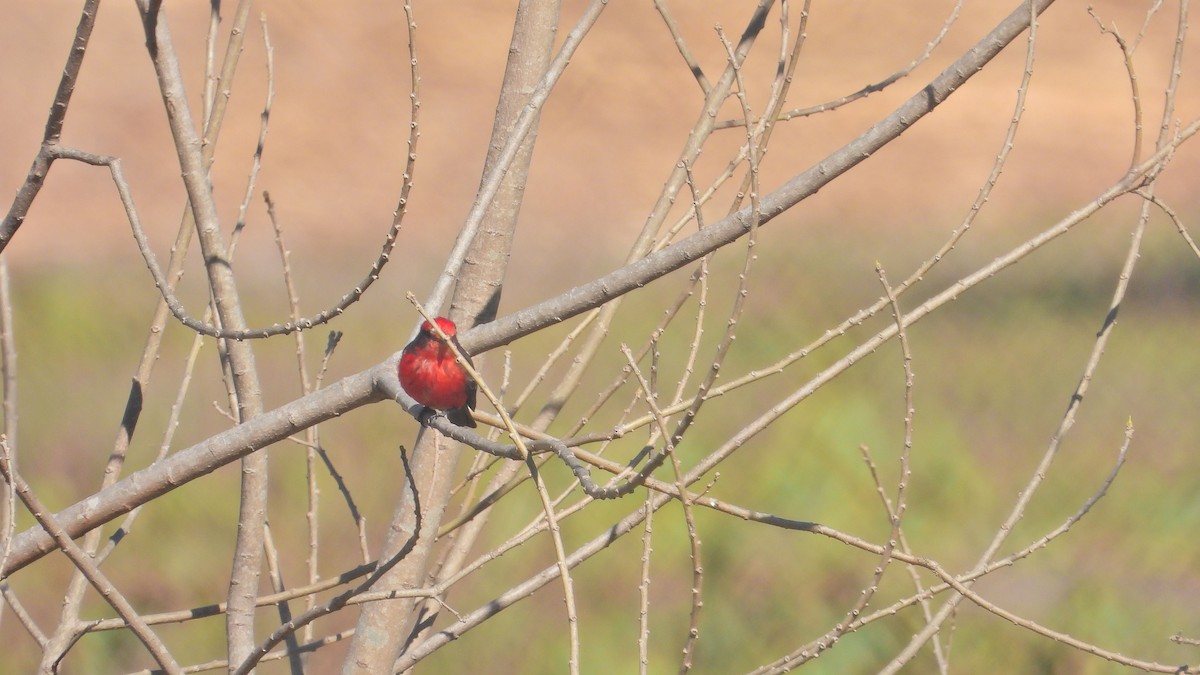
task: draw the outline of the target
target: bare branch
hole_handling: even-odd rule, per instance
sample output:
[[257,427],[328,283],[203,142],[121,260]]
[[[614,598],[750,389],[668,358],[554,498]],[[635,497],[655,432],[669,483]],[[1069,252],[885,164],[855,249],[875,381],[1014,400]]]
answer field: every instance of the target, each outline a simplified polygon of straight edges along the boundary
[[59,143],[67,111],[88,46],[100,4],[99,0],[86,0],[74,38],[47,120],[41,148],[35,158],[26,179],[18,191],[13,203],[0,226],[0,253],[9,244],[24,221],[48,174],[55,157],[48,151]]
[[[749,206],[680,241],[556,298],[525,309],[474,329],[459,338],[468,352],[475,354],[492,349],[605,303],[700,258],[746,234],[756,213],[760,224],[766,224],[866,158],[895,138],[942,102],[1024,31],[1029,24],[1029,7],[1023,3],[981,41],[913,97],[852,142],[761,198],[761,210],[755,213]],[[1040,14],[1053,0],[1035,0],[1033,10]]]
[[[55,521],[53,516],[20,475],[15,472],[13,465],[8,462],[9,454],[5,451],[0,453],[0,473],[13,488],[29,511],[54,540],[56,544],[86,578],[103,598],[124,620],[160,666],[168,673],[176,674],[182,672],[164,644],[141,618],[125,597],[90,558]],[[7,445],[7,439],[0,436],[0,446]],[[48,657],[57,657],[52,653],[47,653]]]

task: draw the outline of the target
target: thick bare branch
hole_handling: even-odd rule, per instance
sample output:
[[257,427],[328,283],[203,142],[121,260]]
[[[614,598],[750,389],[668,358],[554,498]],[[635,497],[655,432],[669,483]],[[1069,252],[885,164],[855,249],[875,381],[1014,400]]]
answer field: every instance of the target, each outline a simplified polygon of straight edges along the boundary
[[[1033,3],[1022,3],[984,38],[913,97],[850,143],[761,198],[758,223],[766,224],[853,167],[897,137],[940,104],[974,75],[1028,27],[1030,4],[1036,13],[1044,11],[1054,0],[1037,0]],[[460,339],[468,352],[475,354],[495,348],[617,298],[744,236],[751,229],[753,209],[748,206],[678,242],[553,299],[504,317],[466,333]]]

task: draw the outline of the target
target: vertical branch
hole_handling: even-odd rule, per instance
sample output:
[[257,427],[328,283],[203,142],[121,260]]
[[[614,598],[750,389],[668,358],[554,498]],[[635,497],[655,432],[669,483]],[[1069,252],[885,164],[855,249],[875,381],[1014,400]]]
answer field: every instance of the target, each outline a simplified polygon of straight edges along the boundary
[[[397,563],[375,577],[381,588],[400,588],[406,583],[414,584],[425,574],[430,548],[444,509],[442,496],[449,488],[452,471],[438,465],[441,457],[435,433],[426,433],[423,426],[415,447],[410,480],[404,485],[380,555],[381,559],[394,558]],[[403,640],[412,629],[415,602],[405,601],[372,603],[362,608],[343,668],[343,672],[375,673],[391,669],[403,646]],[[416,35],[416,22],[410,1],[403,4],[408,41],[410,84],[410,130],[407,168],[391,236],[404,212],[416,158],[415,145],[418,137],[420,102],[419,90],[420,74]],[[422,492],[432,495],[430,513],[422,514],[418,496]],[[424,525],[427,519],[435,521],[432,529]],[[402,560],[396,552],[407,550]]]
[[[0,254],[0,377],[3,389],[3,431],[5,439],[13,439],[6,443],[0,443],[0,461],[11,467],[17,467],[16,453],[14,449],[17,430],[17,355],[14,338],[13,314],[8,263],[8,256]],[[8,480],[0,480],[2,491],[0,495],[0,570],[4,569],[10,553],[16,522],[16,487]],[[7,603],[0,602],[0,619]],[[4,582],[5,593],[12,593]],[[44,635],[40,643],[45,644]]]
[[[675,487],[679,495],[689,543],[692,574],[690,624],[682,652],[682,658],[678,672],[682,675],[690,671],[693,664],[695,646],[699,636],[699,617],[703,602],[703,567],[701,557],[701,544],[696,525],[691,501],[687,495],[682,466],[676,454],[675,437],[671,435],[667,421],[657,403],[657,392],[652,382],[646,379],[627,346],[622,345],[621,350],[638,382],[655,421],[657,431],[664,440],[663,453],[669,457],[674,471]],[[644,574],[644,583],[648,584],[648,577]],[[648,520],[650,511],[646,511]]]
[[[130,386],[130,390],[115,441],[103,474],[101,490],[119,480],[133,434],[142,413],[145,391],[158,358],[168,314],[167,302],[159,302],[154,314],[140,361]],[[69,583],[62,603],[59,627],[51,641],[51,650],[68,650],[74,641],[69,629],[78,619],[83,594],[88,585],[82,574],[75,573]],[[194,222],[190,211],[185,210],[168,265],[164,288],[169,293],[182,277],[184,260],[188,251]],[[205,105],[208,130],[202,145],[203,161],[206,167],[212,162],[217,138],[228,100],[227,94],[216,101],[208,101]],[[237,58],[249,13],[250,0],[241,0],[222,69],[222,79],[231,79],[237,64]],[[82,544],[84,550],[94,554],[99,546],[101,531],[97,529],[88,533]],[[119,175],[119,165],[114,162],[110,167],[119,191],[124,197],[127,190],[122,190],[123,180]],[[137,221],[131,198],[126,203],[127,213],[135,226]],[[215,7],[210,30],[210,50],[217,20]],[[126,528],[136,516],[136,511],[123,523]],[[209,72],[212,67],[211,53],[206,62]],[[100,558],[104,558],[115,544],[115,540]],[[187,388],[184,383],[180,391],[180,397]]]
[[[506,182],[514,182],[509,173],[520,175],[524,172],[516,168],[516,162],[525,144],[533,145],[527,137],[538,125],[541,108],[550,95],[573,55],[607,5],[607,0],[592,0],[574,27],[568,34],[554,59],[542,68],[527,71],[540,78],[521,104],[520,112],[508,127],[493,131],[493,145],[503,137],[502,148],[486,172],[471,210],[467,216],[445,268],[435,284],[425,307],[431,310],[442,306],[459,277],[459,273],[469,247],[484,221],[493,201]],[[558,0],[527,0],[521,4],[536,10],[536,14],[518,12],[520,23],[525,23],[544,13],[549,16],[552,10],[556,26],[559,4]],[[511,57],[519,62],[528,60],[531,65],[545,63],[543,55],[531,50],[528,54],[513,53]],[[509,76],[506,69],[506,81],[502,88],[507,89]]]
[[[306,513],[309,537],[308,545],[308,583],[315,583],[318,573],[318,490],[316,484],[316,454],[319,443],[318,426],[311,426],[306,431],[306,467],[308,494],[308,506]],[[276,216],[273,203],[268,193],[263,192],[281,263],[283,278],[292,318],[297,320],[300,316],[299,299],[290,264],[290,254],[283,240],[283,230]],[[310,394],[312,389],[307,367],[304,332],[297,332],[295,336],[297,365],[300,379],[302,394]],[[295,673],[303,673],[295,633],[289,633],[286,638],[292,669]],[[275,593],[283,592],[284,586],[277,564],[271,555],[272,548],[268,548],[268,559]],[[285,601],[278,604],[281,623],[286,623],[291,620],[291,611]],[[315,607],[315,598],[310,595],[307,600],[307,610]],[[304,639],[311,640],[311,625],[306,625]],[[273,79],[269,77],[269,90],[273,92]],[[268,55],[272,51],[268,42]]]
[[[148,0],[138,0],[137,4],[147,31],[147,40],[181,167],[184,184],[196,223],[197,237],[206,266],[211,293],[217,316],[223,327],[235,330],[245,329],[247,325],[242,311],[237,285],[220,229],[219,220],[207,175],[207,166],[200,151],[202,144],[187,101],[179,64],[161,6]],[[240,663],[254,649],[254,621],[255,601],[262,564],[264,527],[266,516],[268,467],[266,452],[248,454],[242,461],[242,487],[236,543],[228,595],[227,634],[230,663]],[[237,394],[238,420],[243,422],[260,414],[263,409],[260,386],[252,348],[246,341],[225,341],[225,348],[233,387]]]
[[[574,585],[566,558],[566,553],[563,545],[561,532],[557,516],[535,459],[531,456],[526,456],[525,465],[529,471],[538,493],[546,520],[547,528],[550,533],[564,593],[564,603],[566,608],[569,638],[569,651],[568,670],[571,675],[580,675],[580,643]],[[511,420],[507,420],[511,428]]]
[[[419,491],[413,493],[414,509],[417,519],[417,525],[412,536],[401,546],[391,558],[381,558],[375,568],[364,580],[354,587],[335,596],[325,603],[310,609],[294,619],[285,622],[252,651],[240,665],[230,669],[233,675],[246,675],[251,672],[256,664],[269,653],[270,649],[300,628],[307,626],[317,619],[335,612],[345,607],[350,600],[371,588],[398,563],[408,556],[418,542],[417,536],[420,531],[421,509]],[[400,456],[406,479],[406,486],[410,489],[416,489],[410,464],[406,450],[401,445]]]
[[646,517],[643,529],[639,590],[638,635],[639,675],[648,675],[649,669],[650,602],[651,564],[653,525],[653,510],[649,508],[649,503],[652,493],[647,492],[646,503]]
[[[503,285],[537,136],[540,113],[535,109],[530,115],[529,129],[516,145],[516,150],[483,216],[487,225],[474,236],[457,279],[450,317],[462,325],[470,326],[494,320],[498,312]],[[560,0],[527,0],[518,4],[510,47],[480,187],[481,192],[494,171],[501,170],[502,153],[508,143],[518,141],[510,136],[511,130],[532,103],[531,97],[549,68],[560,15]]]
[[[153,368],[158,359],[169,309],[167,301],[160,301],[153,316],[141,359],[135,373],[117,435],[103,474],[101,489],[110,486],[120,478],[129,445],[142,411],[145,389],[149,384]],[[60,651],[69,648],[74,642],[72,626],[77,622],[83,593],[87,587],[87,581],[82,574],[76,573],[69,583],[63,599],[58,629],[52,637],[48,651]],[[186,211],[174,244],[163,284],[167,294],[181,278],[194,224],[190,210]],[[241,0],[222,69],[221,81],[230,81],[235,70],[250,6],[249,0]],[[202,151],[205,166],[211,163],[216,145],[216,140],[226,108],[229,91],[218,100],[206,105],[208,124]],[[137,232],[137,217],[119,168],[119,161],[114,159],[108,164],[131,222]],[[102,532],[97,529],[88,532],[82,544],[83,550],[96,554]],[[134,510],[117,532],[127,532],[140,510]],[[100,561],[107,557],[121,536],[116,536],[98,557]],[[169,430],[159,454],[160,459],[167,451],[171,434]],[[179,393],[180,400],[187,390],[186,374]],[[178,412],[176,407],[172,413],[174,419]],[[207,66],[212,67],[210,56]],[[188,373],[192,362],[189,358]]]
[[[639,234],[626,258],[626,265],[641,259],[651,250],[654,238],[671,209],[680,191],[686,183],[691,167],[712,133],[717,112],[728,95],[735,78],[735,64],[740,65],[747,55],[765,24],[766,16],[774,0],[761,0],[754,9],[735,51],[734,58],[708,92],[702,109],[690,133],[678,160]],[[584,372],[593,360],[609,330],[621,303],[621,298],[615,298],[600,308],[597,321],[581,345],[578,355],[556,389],[550,394],[533,426],[545,429],[579,385]]]
[[[246,214],[251,203],[265,145],[275,90],[274,51],[264,14],[260,19],[265,56],[266,74],[266,99],[260,118],[260,130],[243,200],[238,213],[238,219],[232,236],[237,237],[244,227]],[[269,198],[263,193],[268,205],[269,217],[276,239],[277,247],[280,253],[283,275],[289,303],[290,314],[294,320],[299,320],[299,302],[289,263],[289,254],[282,240],[282,230],[276,219]],[[264,538],[267,568],[273,590],[277,593],[284,592],[285,586],[268,521],[264,521]],[[297,638],[292,632],[286,638],[290,669],[295,673],[303,673],[303,668]],[[304,358],[304,336],[302,330],[295,333],[303,394],[311,393]],[[286,623],[292,619],[292,611],[287,601],[281,601],[276,606],[281,622]],[[312,450],[316,443],[316,426],[306,430],[311,442],[309,446],[309,467],[313,467]],[[237,239],[232,239],[230,247],[230,255]],[[310,578],[315,572],[315,561],[310,571]]]
[[[674,200],[675,194],[689,177],[689,168],[713,129],[712,123],[719,108],[734,81],[734,66],[727,66],[721,78],[706,98],[704,110],[692,131],[684,152],[685,159],[678,164],[638,239],[634,244],[626,260],[632,261],[641,258],[649,250],[654,237]],[[537,429],[546,429],[555,418],[567,400],[580,384],[583,373],[591,363],[610,327],[620,303],[619,299],[608,303],[594,314],[596,321],[567,372],[561,379],[559,384],[549,395],[532,426]],[[766,14],[774,0],[762,0],[753,13],[736,49],[736,62],[741,64],[765,22]],[[485,522],[485,518],[476,516],[455,543],[456,557],[461,557]],[[585,14],[547,73],[547,79],[554,73],[569,45],[574,48],[572,41],[576,35],[581,36],[590,26],[585,20],[594,21],[594,16]],[[510,488],[517,477],[517,468],[509,466],[502,469],[489,485],[489,491],[506,485]],[[531,99],[531,104],[544,87],[540,86]],[[521,120],[530,113],[527,109]],[[481,191],[488,189],[487,183]]]
[[[594,1],[562,47],[556,60],[551,60],[560,11],[559,0],[524,0],[518,4],[512,40],[487,158],[476,201],[460,233],[456,246],[425,307],[440,307],[452,280],[456,282],[449,317],[465,327],[495,319],[540,120],[539,110],[566,67],[567,62],[605,5]],[[413,460],[415,483],[425,493],[430,512],[424,515],[425,526],[414,553],[380,581],[387,587],[412,586],[424,578],[430,566],[431,550],[452,490],[458,448],[434,450],[436,434],[426,433],[418,443]],[[357,626],[358,634],[371,636],[371,642],[355,637],[347,663],[366,672],[377,672],[392,667],[423,606],[431,613],[438,611],[436,604],[407,600],[387,603],[373,603],[364,608]],[[412,530],[415,516],[407,495],[399,501],[382,555],[387,558]],[[449,560],[460,559],[473,543],[477,527],[462,531],[447,554]],[[412,52],[414,101],[417,82],[415,43],[410,14],[410,48]],[[439,573],[450,574],[457,567],[443,560]],[[574,600],[568,584],[567,597]],[[480,223],[487,222],[487,228],[480,230]]]

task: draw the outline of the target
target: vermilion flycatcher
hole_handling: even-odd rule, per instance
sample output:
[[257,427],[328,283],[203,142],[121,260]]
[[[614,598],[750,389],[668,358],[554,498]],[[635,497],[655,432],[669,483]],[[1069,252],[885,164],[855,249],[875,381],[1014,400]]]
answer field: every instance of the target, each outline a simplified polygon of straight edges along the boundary
[[[476,423],[470,413],[475,409],[477,387],[464,368],[456,361],[453,350],[434,333],[430,322],[424,321],[415,339],[404,348],[398,367],[398,375],[401,386],[414,399],[428,408],[445,412],[449,421],[458,426],[476,427]],[[469,363],[473,364],[457,340],[455,324],[447,318],[437,317],[435,322]]]

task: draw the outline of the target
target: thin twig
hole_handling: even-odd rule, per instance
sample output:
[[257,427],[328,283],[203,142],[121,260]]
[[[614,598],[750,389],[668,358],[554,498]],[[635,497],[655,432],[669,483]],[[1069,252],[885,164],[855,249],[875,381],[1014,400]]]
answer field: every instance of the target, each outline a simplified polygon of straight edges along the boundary
[[566,563],[561,534],[551,501],[536,464],[503,404],[456,345],[418,302],[414,294],[410,292],[405,295],[422,316],[440,341],[449,348],[458,364],[478,386],[478,391],[486,397],[501,417],[504,427],[527,466],[536,486],[548,524],[557,560],[560,566],[570,637],[570,649],[569,668],[572,675],[577,675],[579,671],[579,644],[578,621],[572,581]]
[[345,606],[350,599],[365,592],[392,568],[406,557],[417,544],[422,516],[417,486],[413,478],[406,450],[401,446],[400,451],[401,459],[413,498],[414,521],[417,525],[414,529],[411,536],[393,557],[375,567],[369,576],[355,587],[336,596],[320,606],[313,607],[291,621],[286,621],[265,640],[257,646],[237,668],[232,670],[232,675],[245,675],[251,672],[256,664],[276,645],[302,627],[321,617],[329,615]]
[[654,7],[658,12],[669,32],[676,47],[685,63],[693,74],[703,94],[707,95],[712,87],[701,67],[688,47],[676,21],[666,5],[666,0],[653,0]]
[[[861,444],[860,451],[871,476],[877,493],[888,516],[889,520],[894,520],[896,512],[891,499],[888,495],[868,447]],[[934,656],[939,668],[939,672],[945,674],[949,672],[949,661],[940,637],[933,642]],[[912,549],[908,542],[907,537],[903,528],[898,528],[897,533],[897,542],[898,550],[908,555],[913,555]],[[916,568],[909,564],[906,568],[912,580],[918,595],[924,593],[926,589]],[[927,622],[933,618],[928,597],[921,597],[919,603],[923,619]]]
[[10,608],[17,621],[29,634],[38,646],[44,650],[48,640],[47,636],[38,626],[35,620],[29,612],[11,587],[7,582],[0,582],[0,597],[6,606]]
[[0,225],[0,253],[4,250],[20,228],[42,187],[55,158],[52,149],[59,143],[68,108],[89,43],[101,0],[86,0],[80,16],[71,47],[52,103],[49,111],[41,146],[23,183],[19,188],[10,208]]
[[[883,90],[907,76],[920,65],[926,61],[941,43],[958,17],[964,1],[959,0],[944,21],[938,33],[927,44],[923,52],[915,58],[907,65],[876,83],[869,84],[855,92],[823,103],[787,111],[778,115],[775,121],[787,121],[798,117],[809,116],[834,110]],[[716,128],[720,129],[740,126],[744,121],[738,118],[719,122]]]
[[[125,597],[90,558],[57,523],[51,513],[24,480],[7,461],[7,452],[0,452],[0,473],[11,484],[26,507],[43,528],[53,537],[57,545],[102,597],[122,618],[160,666],[168,673],[181,673],[180,668],[164,644],[143,620]],[[7,445],[7,439],[0,435],[0,446]]]
[[682,649],[681,662],[678,671],[681,675],[688,672],[692,667],[696,643],[699,637],[699,619],[703,601],[703,568],[701,556],[701,542],[697,531],[692,504],[686,497],[683,472],[680,462],[676,454],[676,448],[667,421],[657,406],[657,394],[649,380],[644,376],[633,357],[632,353],[626,345],[622,345],[621,350],[641,387],[656,422],[657,431],[664,440],[663,453],[669,457],[674,471],[675,486],[681,496],[680,501],[690,548],[692,583],[691,591],[692,601],[689,616],[689,627],[686,640]]
[[[653,517],[653,511],[647,508],[645,520],[643,526],[639,589],[638,638],[639,675],[647,675],[649,664],[650,604],[650,566],[652,549]],[[647,492],[647,507],[651,493]]]
[[1198,258],[1200,258],[1200,249],[1188,231],[1185,225],[1175,210],[1159,197],[1146,191],[1137,191],[1138,195],[1148,200],[1157,207],[1168,217],[1192,252]]
[[[976,563],[976,569],[986,565],[996,553],[1016,524],[1022,517],[1029,502],[1043,481],[1064,437],[1074,425],[1075,416],[1084,398],[1116,322],[1116,318],[1138,258],[1151,204],[1144,201],[1131,241],[1125,262],[1119,275],[1109,310],[1105,317],[1082,375],[1048,447],[1030,479],[1014,504],[1012,510]],[[1175,53],[1171,75],[1166,88],[1167,98],[1157,143],[1158,153],[1166,150],[1174,142],[1169,130],[1174,114],[1174,95],[1178,85],[1178,78],[1187,23],[1188,0],[1181,0]],[[913,658],[918,650],[939,628],[965,595],[960,593],[951,597],[930,622],[915,635],[880,673],[885,674],[895,673]],[[1033,42],[1036,22],[1030,0],[1030,41]],[[1152,169],[1148,178],[1150,184],[1144,189],[1151,191],[1158,169]]]

